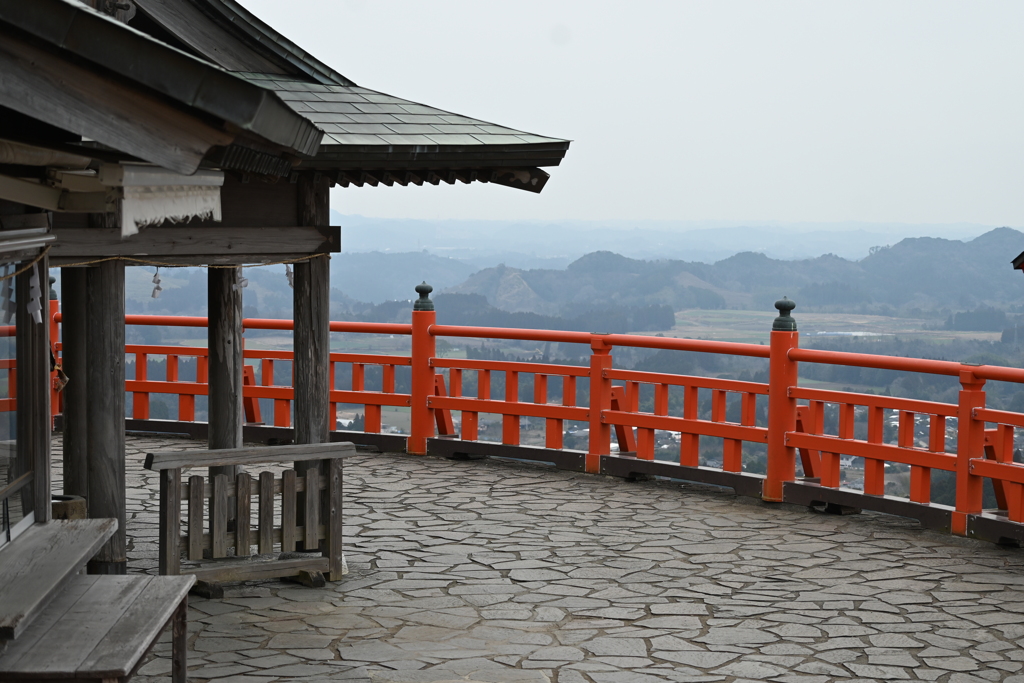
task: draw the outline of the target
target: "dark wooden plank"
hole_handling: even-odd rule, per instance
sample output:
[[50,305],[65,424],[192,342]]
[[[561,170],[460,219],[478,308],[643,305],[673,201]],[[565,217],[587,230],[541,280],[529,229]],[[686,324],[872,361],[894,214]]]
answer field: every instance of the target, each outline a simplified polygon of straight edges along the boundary
[[340,251],[340,226],[224,227],[206,227],[198,229],[189,224],[185,226],[160,226],[150,227],[127,238],[121,238],[120,228],[64,228],[53,231],[58,240],[51,249],[50,255],[56,259],[83,259],[116,256],[152,257],[157,260],[174,262],[178,257],[184,257],[246,254],[251,255],[267,255],[279,260],[282,254],[305,255]]
[[0,73],[5,74],[0,89],[4,101],[17,111],[63,129],[77,133],[180,173],[190,174],[195,171],[206,152],[213,146],[231,144],[232,136],[211,126],[154,96],[145,94],[139,89],[127,89],[121,82],[102,75],[94,69],[55,55],[9,34],[0,43]]
[[251,477],[248,473],[242,472],[237,475],[236,488],[236,509],[235,522],[236,526],[235,537],[235,556],[244,557],[251,555],[250,548],[251,543],[250,534],[251,499]]
[[326,572],[329,564],[328,559],[314,554],[310,558],[258,561],[244,561],[224,560],[194,569],[186,570],[185,574],[195,576],[199,581],[214,582],[229,582],[249,580],[256,580],[298,575],[301,570]]
[[180,528],[181,506],[181,469],[171,469],[160,471],[159,533],[159,574],[164,575],[176,575],[180,573]]
[[[143,576],[104,576],[98,580],[65,611],[63,617],[42,635],[30,651],[18,652],[19,656],[8,664],[7,657],[0,659],[0,666],[10,666],[12,671],[27,670],[37,675],[48,673],[55,676],[67,676],[69,672],[76,672],[96,646],[104,639],[146,586],[155,577]],[[61,600],[63,596],[57,596],[55,603]]]
[[61,310],[62,314],[61,335],[63,369],[70,379],[63,392],[63,439],[62,448],[63,470],[63,491],[65,495],[76,495],[88,498],[87,441],[87,412],[88,398],[86,366],[87,362],[86,337],[87,314],[86,301],[86,270],[82,268],[64,268],[61,272]]
[[210,515],[211,552],[213,558],[219,558],[227,556],[228,489],[228,477],[222,473],[213,477],[213,494],[210,500]]
[[282,552],[294,551],[296,542],[296,508],[297,504],[296,493],[296,470],[287,470],[282,473],[282,511],[281,515],[282,525],[281,531],[282,537]]
[[258,550],[259,554],[268,554],[273,552],[274,491],[274,480],[273,473],[266,471],[259,474],[259,526],[258,531],[259,537]]
[[151,470],[158,470],[172,468],[207,467],[231,465],[245,465],[265,463],[282,463],[294,461],[318,460],[355,455],[355,446],[349,442],[336,442],[334,443],[301,444],[201,451],[167,451],[147,453],[145,467]]
[[[48,262],[45,256],[36,265],[15,278],[16,301],[21,302],[16,308],[17,405],[17,473],[34,471],[34,479],[23,498],[25,509],[34,508],[36,522],[46,522],[51,518],[50,435],[51,428],[49,372]],[[42,300],[36,300],[42,307],[42,323],[35,322],[25,302],[30,302],[30,279],[37,276]]]
[[116,530],[116,521],[109,519],[91,519],[87,520],[61,520],[34,526],[9,544],[3,551],[3,560],[0,564],[0,639],[16,638],[35,615],[40,613],[69,577],[77,572]]
[[90,563],[90,570],[99,573],[122,573],[126,570],[125,443],[124,425],[125,403],[124,262],[108,261],[88,269],[86,283],[88,315],[87,324],[87,382],[90,392],[87,410],[87,436],[89,491],[88,503],[90,516],[112,518],[118,520],[118,532]]
[[303,541],[305,550],[310,551],[317,548],[319,544],[318,533],[320,505],[319,472],[318,468],[308,468],[305,474],[305,505],[304,536]]
[[324,552],[329,561],[327,579],[331,581],[341,580],[343,567],[342,545],[343,541],[342,531],[343,527],[342,511],[343,507],[343,473],[341,460],[333,460],[328,463],[328,480],[327,484],[328,514],[326,521]]
[[201,560],[203,556],[203,535],[204,531],[203,518],[204,494],[204,480],[202,476],[192,475],[189,479],[188,520],[187,556],[189,560]]
[[132,579],[149,579],[132,603],[103,639],[78,667],[79,676],[86,674],[94,678],[112,678],[125,676],[133,671],[182,604],[186,604],[188,592],[195,579],[191,576],[161,577],[143,577],[132,575]]

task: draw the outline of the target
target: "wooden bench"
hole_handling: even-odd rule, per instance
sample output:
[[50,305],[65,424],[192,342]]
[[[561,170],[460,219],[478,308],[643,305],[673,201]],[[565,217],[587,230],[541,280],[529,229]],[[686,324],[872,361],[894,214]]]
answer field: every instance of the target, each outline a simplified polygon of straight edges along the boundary
[[[147,454],[145,468],[160,472],[159,572],[164,575],[193,574],[210,594],[217,596],[216,583],[282,577],[296,577],[314,585],[340,579],[343,572],[342,545],[342,458],[356,454],[352,443],[307,444],[199,451],[160,452]],[[195,473],[183,482],[182,469],[229,466],[279,465],[307,461],[327,461],[325,478],[317,467],[310,467],[300,478],[294,469],[285,469],[279,478],[271,471],[239,473],[233,482],[222,474],[209,479]],[[229,504],[234,510],[234,530],[229,529]],[[253,497],[257,498],[256,525],[252,525]],[[185,533],[181,532],[184,501]],[[182,554],[190,564],[182,567]],[[305,553],[294,553],[300,544]]]
[[132,677],[146,654],[156,642],[166,626],[172,622],[172,683],[186,683],[187,663],[187,593],[195,580],[192,576],[158,577],[139,575],[117,576],[76,575],[70,581],[0,657],[0,681],[82,681],[123,682]]
[[0,551],[0,641],[18,638],[22,632],[63,588],[68,580],[81,570],[103,544],[117,530],[117,521],[112,519],[61,520],[33,525]]

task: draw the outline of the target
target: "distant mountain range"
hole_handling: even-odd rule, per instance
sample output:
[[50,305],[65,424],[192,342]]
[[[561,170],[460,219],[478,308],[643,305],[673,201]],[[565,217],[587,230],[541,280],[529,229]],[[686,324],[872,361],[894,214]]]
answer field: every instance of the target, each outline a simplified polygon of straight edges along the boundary
[[[968,241],[929,237],[906,238],[888,247],[879,247],[858,261],[831,254],[787,261],[748,250],[711,263],[669,259],[638,259],[607,251],[594,251],[560,267],[520,268],[506,264],[480,268],[461,260],[420,251],[335,254],[331,261],[331,314],[334,320],[368,313],[370,304],[414,299],[414,286],[425,279],[437,293],[481,295],[489,306],[508,312],[555,316],[570,320],[590,311],[667,305],[673,309],[726,307],[753,310],[771,310],[773,302],[784,294],[796,300],[801,310],[877,313],[925,311],[951,313],[992,306],[1010,313],[1024,313],[1024,276],[1012,270],[1010,261],[1024,249],[1024,232],[998,227]],[[127,273],[126,291],[129,313],[202,314],[206,300],[206,273],[199,269],[161,269],[163,295],[155,299],[152,268],[130,268]],[[291,316],[292,291],[288,288],[283,266],[245,269],[250,285],[244,290],[246,316]],[[477,316],[489,315],[478,300],[470,307]]]
[[1010,261],[1024,249],[1024,233],[1008,228],[997,228],[966,242],[939,238],[924,237],[904,239],[891,246],[878,248],[857,262],[831,254],[800,260],[777,260],[760,253],[745,251],[711,264],[678,260],[639,260],[607,251],[591,252],[562,269],[518,269],[502,265],[481,270],[447,292],[484,295],[492,305],[505,310],[562,316],[580,307],[590,307],[603,302],[620,305],[668,304],[676,310],[693,307],[716,308],[770,309],[773,301],[787,294],[803,307],[869,312],[892,310],[967,310],[983,305],[1002,307],[1024,303],[1024,277],[1011,269]]
[[775,259],[809,259],[828,252],[853,261],[866,257],[872,247],[890,245],[905,238],[927,236],[958,240],[971,239],[995,227],[970,224],[805,223],[700,221],[541,221],[386,219],[332,213],[332,223],[342,227],[343,253],[371,252],[394,253],[420,251],[461,260],[478,269],[502,264],[519,269],[560,269],[588,253],[606,250],[636,259],[677,259],[693,262],[714,263],[736,254],[738,250],[758,252]]

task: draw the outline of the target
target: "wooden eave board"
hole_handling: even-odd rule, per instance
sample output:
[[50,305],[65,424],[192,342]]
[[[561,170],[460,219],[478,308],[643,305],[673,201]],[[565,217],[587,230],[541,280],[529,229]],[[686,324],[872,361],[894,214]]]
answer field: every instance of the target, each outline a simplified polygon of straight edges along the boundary
[[458,168],[457,161],[475,154],[481,165],[505,165],[522,150],[529,161],[540,162],[527,164],[517,160],[517,165],[557,165],[568,149],[569,141],[534,134],[464,116],[353,85],[331,85],[284,78],[271,74],[239,72],[239,76],[274,91],[293,109],[325,132],[316,161],[324,160],[357,148],[356,154],[373,154],[376,150],[399,156],[417,155],[422,162],[435,155],[448,159]]
[[89,519],[85,520],[54,521],[36,525],[0,550],[0,638],[15,639],[46,606],[67,580],[81,568],[116,530],[117,522],[112,519]]
[[21,637],[9,644],[7,651],[0,658],[0,680],[11,678],[35,679],[70,678],[114,679],[126,677],[133,671],[186,595],[194,580],[192,576],[158,577],[140,575],[118,576],[79,575],[70,580],[69,585]]
[[254,70],[274,74],[286,75],[288,71],[259,51],[255,49],[213,20],[197,6],[190,2],[179,0],[138,0],[139,9],[186,45],[228,71],[243,71]]

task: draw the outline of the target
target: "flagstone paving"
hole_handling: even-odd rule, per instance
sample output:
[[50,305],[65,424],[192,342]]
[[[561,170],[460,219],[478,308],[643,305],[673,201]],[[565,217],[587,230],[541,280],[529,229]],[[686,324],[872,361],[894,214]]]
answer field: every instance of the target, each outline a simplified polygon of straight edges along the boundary
[[[229,586],[223,600],[190,599],[190,680],[224,683],[272,683],[292,680],[391,683],[485,682],[654,683],[665,681],[779,681],[784,683],[897,680],[1024,683],[1024,552],[921,530],[916,522],[874,514],[832,516],[740,498],[724,490],[666,482],[634,482],[498,461],[459,462],[394,454],[361,454],[345,461],[346,556],[352,572],[341,581],[316,590],[272,580]],[[162,448],[206,447],[199,442],[129,437],[128,499],[131,571],[156,571],[157,480],[140,466],[144,452]],[[168,680],[169,642],[161,642],[136,681]]]

